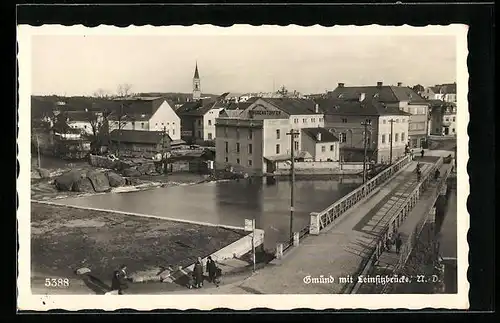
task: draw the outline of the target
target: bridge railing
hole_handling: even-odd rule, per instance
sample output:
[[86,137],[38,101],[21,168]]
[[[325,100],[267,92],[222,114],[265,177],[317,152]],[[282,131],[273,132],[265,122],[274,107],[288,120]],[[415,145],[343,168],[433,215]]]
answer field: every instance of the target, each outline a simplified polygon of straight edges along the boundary
[[[430,170],[424,173],[421,181],[404,200],[399,207],[395,209],[393,214],[380,234],[369,247],[371,250],[371,256],[367,258],[361,266],[361,271],[366,271],[369,266],[377,261],[385,249],[385,243],[392,235],[396,233],[399,227],[411,212],[418,201],[422,193],[427,189],[433,178],[436,169],[439,169],[443,164],[443,160],[441,157],[430,169]],[[400,253],[400,259],[397,263],[405,262],[409,255],[406,256],[408,250],[403,247]],[[442,185],[449,173],[448,171],[444,176],[441,176],[438,185]],[[425,222],[419,222],[418,226],[420,231],[417,231],[420,233]],[[357,284],[352,285],[349,292],[355,292]],[[414,238],[411,234],[407,241]]]
[[395,163],[361,186],[346,195],[322,211],[320,212],[311,212],[310,217],[309,234],[319,234],[320,231],[335,221],[341,216],[378,187],[389,180],[392,176],[411,162],[411,156],[407,155],[399,160]]

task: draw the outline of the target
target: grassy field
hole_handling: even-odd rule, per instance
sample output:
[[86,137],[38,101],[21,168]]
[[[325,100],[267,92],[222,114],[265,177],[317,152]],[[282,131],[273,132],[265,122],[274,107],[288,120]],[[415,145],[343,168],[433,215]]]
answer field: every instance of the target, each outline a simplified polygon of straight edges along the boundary
[[126,264],[130,273],[155,270],[159,271],[170,266],[185,266],[193,263],[197,257],[204,257],[243,237],[246,234],[242,231],[162,220],[153,219],[57,206],[53,206],[31,202],[31,246],[32,280],[48,275],[60,277],[75,277],[74,271],[83,267],[90,268],[96,277],[107,277],[121,264]]

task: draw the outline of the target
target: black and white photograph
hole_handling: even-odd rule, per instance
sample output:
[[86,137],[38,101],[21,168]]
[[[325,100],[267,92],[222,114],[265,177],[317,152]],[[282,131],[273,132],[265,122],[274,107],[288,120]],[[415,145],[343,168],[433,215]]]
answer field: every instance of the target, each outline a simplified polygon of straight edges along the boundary
[[236,25],[224,28],[201,24],[187,27],[31,26],[18,26],[19,62],[19,156],[21,167],[18,181],[19,279],[19,306],[24,309],[217,308],[249,309],[253,307],[286,308],[467,308],[469,284],[467,280],[469,216],[466,205],[469,192],[467,124],[468,120],[467,25],[415,27],[351,26],[320,27]]

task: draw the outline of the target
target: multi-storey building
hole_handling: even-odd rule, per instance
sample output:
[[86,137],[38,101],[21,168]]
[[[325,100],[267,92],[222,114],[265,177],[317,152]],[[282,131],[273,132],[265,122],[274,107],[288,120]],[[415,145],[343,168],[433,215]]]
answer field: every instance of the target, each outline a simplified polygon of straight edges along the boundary
[[313,101],[300,99],[279,99],[259,98],[236,116],[230,117],[226,111],[222,111],[216,122],[216,165],[223,168],[229,166],[243,169],[249,173],[260,174],[275,171],[276,163],[291,158],[292,141],[289,134],[292,129],[298,133],[293,142],[295,153],[299,156],[302,150],[302,137],[300,129],[324,126],[324,118],[318,107]]
[[364,94],[367,99],[374,99],[382,103],[388,108],[396,108],[407,113],[411,114],[409,122],[409,128],[408,135],[405,139],[408,143],[410,148],[418,148],[425,147],[430,128],[428,115],[429,109],[429,102],[418,94],[413,89],[401,85],[403,84],[398,82],[397,86],[389,86],[385,85],[381,82],[377,82],[377,86],[366,86],[346,87],[343,83],[339,83],[337,88],[333,91],[328,93],[328,97],[336,99],[358,99],[361,94]]
[[445,136],[456,136],[456,107],[455,103],[438,100],[430,100],[431,104],[431,124],[430,126],[432,135]]
[[181,139],[181,121],[179,117],[175,112],[173,108],[174,105],[163,98],[159,97],[132,97],[134,98],[116,99],[110,103],[106,103],[102,110],[111,110],[112,112],[108,118],[110,125],[110,131],[116,129],[150,131],[165,131],[173,141]]
[[357,99],[320,99],[316,100],[325,115],[325,127],[339,138],[341,161],[363,161],[366,152],[367,159],[380,163],[390,162],[391,156],[393,160],[404,155],[408,139],[410,114],[401,110],[397,107],[387,105],[363,93],[359,93]]
[[450,84],[445,84],[437,85],[425,88],[425,90],[421,93],[422,97],[423,97],[429,100],[438,100],[453,103],[455,103],[457,98],[457,90],[456,83],[452,83]]

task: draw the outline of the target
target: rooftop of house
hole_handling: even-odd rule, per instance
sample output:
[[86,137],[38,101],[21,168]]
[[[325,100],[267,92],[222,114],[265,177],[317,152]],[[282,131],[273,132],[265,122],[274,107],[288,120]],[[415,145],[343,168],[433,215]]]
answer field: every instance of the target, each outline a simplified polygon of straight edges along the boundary
[[409,116],[410,114],[401,110],[397,107],[389,107],[385,104],[375,99],[366,97],[363,101],[356,99],[317,99],[315,102],[319,104],[319,109],[326,114],[335,115],[347,115],[370,116],[397,115],[404,115]]
[[303,132],[317,143],[330,142],[336,142],[340,140],[336,137],[336,136],[326,129],[321,127],[317,127],[315,128],[302,128]]
[[357,99],[363,92],[367,98],[373,98],[383,102],[392,103],[405,101],[411,104],[427,104],[427,101],[411,88],[403,86],[388,86],[383,84],[372,86],[361,86],[347,87],[340,83],[338,87],[334,91],[328,92],[328,98],[347,99]]
[[438,93],[445,94],[457,94],[456,83],[449,83],[451,84],[446,84],[436,85],[429,88],[435,93],[438,94]]
[[273,105],[279,109],[290,115],[308,115],[315,114],[315,101],[307,99],[289,98],[259,98],[268,103]]
[[210,110],[221,101],[210,99],[203,100],[195,101],[188,102],[184,104],[175,111],[180,116],[202,116],[206,114]]
[[155,144],[161,143],[164,137],[171,143],[171,139],[169,135],[161,131],[154,131],[132,130],[116,129],[110,132],[110,139],[113,141],[118,141],[130,143]]
[[115,120],[124,115],[128,118],[134,121],[148,121],[164,102],[167,102],[173,109],[174,104],[162,97],[141,97],[139,98],[132,98],[107,101],[99,103],[98,106],[101,111],[108,111],[111,113],[109,117],[110,120]]

